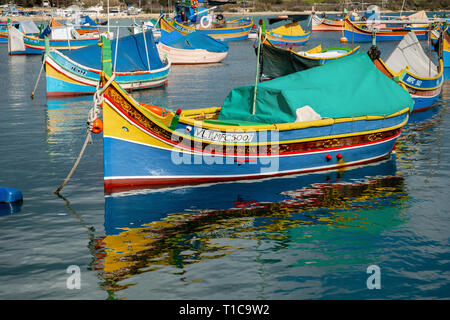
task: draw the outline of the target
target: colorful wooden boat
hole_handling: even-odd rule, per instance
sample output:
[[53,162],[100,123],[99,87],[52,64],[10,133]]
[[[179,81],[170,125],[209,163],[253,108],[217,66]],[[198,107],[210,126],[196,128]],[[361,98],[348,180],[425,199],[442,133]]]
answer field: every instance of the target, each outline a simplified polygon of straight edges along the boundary
[[214,38],[215,39],[223,41],[233,41],[244,40],[248,39],[248,35],[252,29],[253,23],[253,19],[246,19],[240,18],[238,19],[232,20],[224,23],[215,25],[215,24],[208,28],[188,26],[189,25],[184,25],[175,20],[172,21],[172,25],[181,32],[185,35],[196,31],[205,34]]
[[298,46],[304,45],[309,39],[311,35],[311,31],[305,32],[298,22],[292,22],[285,25],[276,28],[266,32],[266,37],[271,43],[275,45]]
[[390,78],[394,79],[400,84],[405,87],[410,94],[414,101],[414,107],[412,112],[424,111],[430,108],[438,101],[444,79],[442,57],[439,58],[439,66],[435,66],[428,56],[424,52],[414,32],[410,31],[404,38],[388,58],[385,62],[380,58],[375,59],[374,62],[378,69]]
[[443,30],[443,39],[442,37],[443,45],[442,43],[443,49],[442,47],[443,53],[443,63],[444,67],[450,68],[450,29],[447,28],[444,32]]
[[[87,46],[96,45],[100,36],[98,32],[94,33],[85,33],[81,34],[72,26],[64,26],[60,27],[56,27],[51,30],[52,34],[49,40],[49,47],[58,50],[73,50]],[[27,35],[14,28],[10,27],[8,36],[9,50],[9,55],[38,55],[44,53],[45,49],[45,39],[38,36]]]
[[307,51],[295,51],[290,48],[280,48],[273,45],[267,38],[261,46],[261,71],[263,79],[270,79],[322,65],[330,61],[348,56],[358,52],[360,47],[358,46],[352,49],[343,47],[336,47],[323,49],[321,45],[318,46]]
[[[117,57],[116,52],[116,38],[112,42],[113,53],[112,58],[116,73],[116,81],[126,90],[135,90],[166,86],[170,69],[170,62],[161,62],[151,31],[146,32],[119,38],[117,46]],[[95,45],[63,53],[54,49],[48,51],[45,55],[47,96],[92,95],[95,91],[100,78],[101,66],[101,50],[99,46]]]
[[[374,34],[372,30],[363,29],[362,25],[358,25],[346,18],[344,21],[344,34],[349,42],[371,42]],[[411,29],[407,28],[405,29],[399,29],[395,30],[385,29],[375,30],[376,41],[398,41],[402,40],[407,33],[411,31]],[[424,30],[413,30],[419,40],[426,40],[428,36],[428,31]]]
[[[23,33],[25,34],[32,35],[37,35],[41,34],[39,29],[36,25],[33,20],[24,20],[19,22],[18,21],[12,22],[10,22],[11,26],[12,27],[17,29]],[[0,43],[8,43],[8,22],[5,22],[0,24]]]
[[[157,106],[146,107],[138,103],[123,90],[116,82],[111,80],[111,66],[104,63],[105,68],[101,75],[104,149],[104,183],[106,191],[143,188],[261,178],[333,169],[375,161],[387,157],[391,152],[413,105],[413,101],[406,91],[379,72],[365,53],[350,56],[322,66],[258,84],[256,99],[252,105],[256,86],[239,87],[231,91],[221,107],[186,110],[179,109],[164,116],[159,116],[150,110],[157,110]],[[103,38],[103,62],[109,61],[108,40]],[[335,86],[335,80],[345,76],[346,80],[340,87]],[[308,83],[308,90],[299,90],[304,83]]]
[[182,34],[169,23],[166,19],[162,18],[160,23],[161,25],[161,36],[157,45],[159,53],[161,58],[167,57],[171,64],[201,64],[216,63],[222,61],[227,56],[229,48],[228,43],[217,40],[207,35],[196,32],[190,33],[186,35]]
[[311,23],[312,27],[312,31],[342,31],[344,27],[344,23],[343,19],[337,20],[332,20],[324,18],[321,18],[315,14],[312,14],[311,17],[312,21]]

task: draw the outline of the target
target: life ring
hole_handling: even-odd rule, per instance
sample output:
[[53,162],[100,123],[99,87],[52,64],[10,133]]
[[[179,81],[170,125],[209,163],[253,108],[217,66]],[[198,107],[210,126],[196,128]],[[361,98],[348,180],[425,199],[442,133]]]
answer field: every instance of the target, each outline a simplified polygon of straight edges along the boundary
[[[206,29],[210,27],[212,23],[211,19],[207,16],[203,16],[200,21],[200,25],[204,28]],[[206,25],[205,23],[206,20]]]
[[198,6],[198,0],[191,0],[191,2],[190,3],[193,8],[197,8]]

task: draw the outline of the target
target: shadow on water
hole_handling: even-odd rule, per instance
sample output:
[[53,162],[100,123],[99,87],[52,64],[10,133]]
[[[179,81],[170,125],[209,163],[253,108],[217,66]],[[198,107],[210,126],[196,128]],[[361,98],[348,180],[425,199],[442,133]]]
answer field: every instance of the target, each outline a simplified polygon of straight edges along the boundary
[[[230,248],[227,239],[234,239],[278,242],[282,248],[336,237],[342,228],[375,236],[401,223],[400,211],[407,196],[404,191],[403,177],[396,175],[396,162],[394,154],[390,159],[370,165],[344,170],[242,183],[229,183],[187,188],[178,188],[129,194],[123,193],[105,197],[105,236],[96,236],[92,250],[94,258],[92,269],[97,271],[102,283],[110,298],[114,297],[116,292],[128,288],[133,277],[148,272],[155,272],[168,267],[178,269],[181,282],[184,268],[189,265],[215,259],[223,259],[232,252],[242,248]],[[315,260],[316,265],[328,265],[330,257],[322,257]],[[127,279],[126,284],[120,283]],[[302,264],[307,262],[297,261]]]

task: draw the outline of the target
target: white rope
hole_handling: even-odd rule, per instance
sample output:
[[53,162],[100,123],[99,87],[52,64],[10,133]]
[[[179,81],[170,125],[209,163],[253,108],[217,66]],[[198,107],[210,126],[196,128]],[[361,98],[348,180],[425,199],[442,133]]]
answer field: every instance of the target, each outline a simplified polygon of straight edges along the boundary
[[57,189],[54,193],[58,194],[69,180],[79,163],[86,148],[88,143],[92,143],[92,137],[91,133],[94,120],[100,117],[101,105],[103,101],[103,94],[104,92],[112,82],[115,78],[115,74],[113,74],[104,87],[100,89],[100,81],[98,82],[94,96],[94,106],[89,110],[87,122],[87,128],[86,137],[79,155],[78,156],[74,165],[67,176],[64,181]]

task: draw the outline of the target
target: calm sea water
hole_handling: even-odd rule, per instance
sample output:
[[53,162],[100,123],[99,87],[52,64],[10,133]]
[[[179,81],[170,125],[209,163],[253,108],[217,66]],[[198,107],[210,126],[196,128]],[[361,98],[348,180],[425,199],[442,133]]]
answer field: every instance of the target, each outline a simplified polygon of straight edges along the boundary
[[[0,185],[20,189],[25,197],[22,204],[14,206],[0,204],[0,299],[310,299],[450,299],[450,214],[449,210],[450,146],[450,71],[447,71],[440,101],[432,110],[412,116],[399,140],[395,155],[387,161],[345,170],[242,183],[228,183],[107,197],[103,193],[102,136],[95,136],[71,179],[58,196],[53,193],[71,169],[83,145],[87,113],[93,103],[90,97],[47,100],[45,96],[45,77],[41,78],[34,99],[30,98],[42,61],[40,56],[7,56],[7,44],[0,46],[0,87]],[[168,87],[133,94],[137,99],[173,109],[219,106],[233,87],[254,83],[256,66],[252,40],[230,43],[230,53],[223,63],[207,66],[173,66]],[[315,33],[305,48],[321,44],[326,47],[339,45],[340,33]],[[368,267],[374,265],[380,269],[381,289],[367,288]],[[81,289],[68,289],[69,266],[80,267]],[[394,43],[379,43],[384,57],[394,48]],[[360,50],[368,50],[369,44],[363,44]]]

